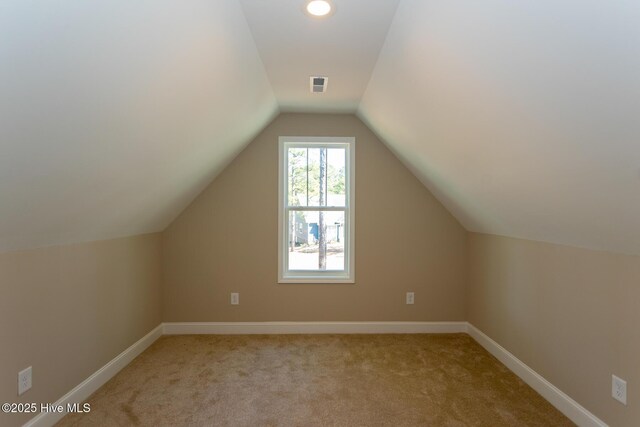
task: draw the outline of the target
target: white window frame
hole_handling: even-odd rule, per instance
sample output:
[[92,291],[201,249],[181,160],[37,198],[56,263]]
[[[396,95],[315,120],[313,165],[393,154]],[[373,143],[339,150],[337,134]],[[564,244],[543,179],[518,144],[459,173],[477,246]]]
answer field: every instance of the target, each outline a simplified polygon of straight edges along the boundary
[[[325,284],[346,283],[355,283],[355,137],[300,137],[280,136],[279,141],[279,189],[278,194],[279,200],[278,207],[278,283],[321,283]],[[289,254],[287,217],[289,210],[305,210],[314,211],[323,210],[327,211],[336,210],[344,211],[345,215],[344,249],[345,271],[323,271],[319,270],[301,271],[292,271],[288,269],[288,258]],[[290,147],[337,148],[345,148],[345,207],[320,207],[316,206],[300,207],[288,207],[288,151]]]

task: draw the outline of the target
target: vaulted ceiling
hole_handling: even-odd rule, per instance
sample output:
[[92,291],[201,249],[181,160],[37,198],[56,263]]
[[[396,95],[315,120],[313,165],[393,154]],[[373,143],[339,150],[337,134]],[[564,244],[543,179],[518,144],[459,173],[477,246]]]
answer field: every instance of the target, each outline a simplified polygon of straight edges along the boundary
[[[640,22],[640,4],[630,0],[612,2],[567,0],[548,1],[334,0],[335,14],[325,19],[312,18],[304,13],[305,0],[156,0],[95,2],[6,0],[0,9],[0,251],[106,238],[163,230],[189,203],[279,111],[342,112],[358,114],[469,230],[631,253],[640,254]],[[329,76],[327,94],[309,94],[309,75]]]
[[[348,0],[334,1],[335,13],[327,18],[313,18],[305,14],[306,0],[280,0],[274,1],[240,0],[269,78],[282,111],[289,112],[339,112],[353,113],[357,109],[373,70],[398,4],[398,0],[373,1],[369,0]],[[325,76],[329,78],[328,91],[321,95],[311,93],[309,89],[309,76]]]
[[531,0],[429,1],[403,0],[400,4],[359,110],[360,115],[469,230],[621,252],[640,254],[640,24],[640,3],[635,1]]
[[5,0],[0,3],[0,219],[0,250],[5,250],[80,241],[95,240],[163,230],[267,122],[277,114],[278,106],[240,5],[237,1],[172,0],[40,1]]

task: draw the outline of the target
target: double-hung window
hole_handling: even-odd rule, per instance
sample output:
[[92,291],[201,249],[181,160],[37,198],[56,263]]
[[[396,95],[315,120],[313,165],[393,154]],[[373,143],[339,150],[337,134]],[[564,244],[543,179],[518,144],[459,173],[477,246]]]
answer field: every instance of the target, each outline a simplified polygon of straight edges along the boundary
[[355,137],[279,137],[279,283],[354,283],[354,193]]

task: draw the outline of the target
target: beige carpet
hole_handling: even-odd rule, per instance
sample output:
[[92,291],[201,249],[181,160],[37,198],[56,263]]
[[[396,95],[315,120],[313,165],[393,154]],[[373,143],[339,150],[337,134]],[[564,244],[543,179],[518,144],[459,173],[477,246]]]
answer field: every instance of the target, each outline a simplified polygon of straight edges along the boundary
[[57,426],[440,426],[564,426],[572,423],[482,348],[466,334],[440,335],[297,335],[247,336],[165,336],[160,339],[90,398],[91,413],[67,415]]

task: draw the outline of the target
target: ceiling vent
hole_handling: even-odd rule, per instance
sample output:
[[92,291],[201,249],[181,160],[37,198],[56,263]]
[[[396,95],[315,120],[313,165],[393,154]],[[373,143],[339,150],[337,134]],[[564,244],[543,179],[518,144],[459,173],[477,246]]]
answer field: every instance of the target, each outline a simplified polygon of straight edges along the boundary
[[316,76],[311,76],[310,79],[310,91],[313,93],[322,93],[326,92],[327,87],[328,83],[328,77]]

